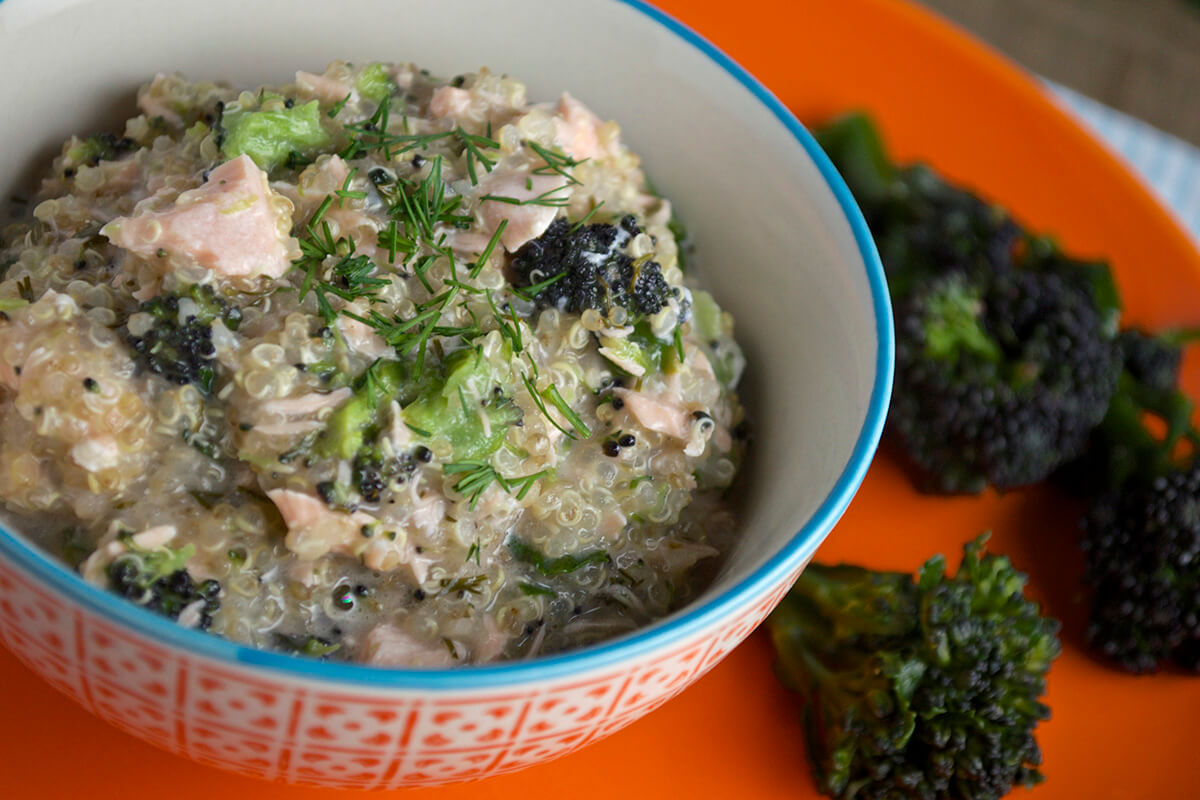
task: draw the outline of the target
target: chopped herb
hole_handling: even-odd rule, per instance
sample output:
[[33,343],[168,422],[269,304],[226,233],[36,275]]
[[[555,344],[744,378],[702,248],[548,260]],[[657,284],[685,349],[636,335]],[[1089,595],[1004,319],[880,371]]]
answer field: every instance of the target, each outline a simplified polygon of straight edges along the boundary
[[351,97],[351,93],[347,93],[347,95],[333,105],[327,113],[329,118],[336,118],[341,111],[350,99]]
[[474,558],[476,564],[480,566],[480,557],[481,551],[479,539],[476,539],[469,549],[466,556],[466,560],[469,561]]
[[600,209],[604,205],[604,201],[600,201],[599,203],[592,207],[592,209],[572,226],[571,231],[573,233],[577,231],[588,223],[591,219]]
[[489,463],[482,462],[465,461],[443,464],[443,472],[447,475],[461,475],[453,485],[453,489],[466,497],[469,501],[470,510],[474,510],[481,496],[485,490],[500,478],[499,474]]
[[478,594],[481,592],[481,585],[486,579],[486,575],[482,574],[460,578],[453,580],[447,578],[443,579],[439,582],[440,590],[439,595],[449,595],[465,593]]
[[526,582],[520,582],[518,586],[521,592],[528,596],[547,596],[556,597],[558,593],[554,589],[537,584]]
[[509,537],[507,545],[509,552],[515,560],[529,565],[545,576],[556,576],[570,573],[590,564],[609,563],[611,559],[607,552],[600,550],[593,550],[578,555],[569,554],[554,558],[550,558],[518,537]]
[[559,208],[567,206],[570,201],[570,197],[559,193],[569,188],[569,184],[564,184],[547,190],[533,197],[524,200],[507,196],[487,194],[480,198],[480,202],[490,201],[519,206],[539,206]]
[[469,276],[473,279],[477,277],[484,267],[500,240],[503,233],[506,228],[508,223],[508,219],[502,219],[489,241],[472,266],[469,272]]
[[275,633],[275,639],[277,644],[281,649],[294,654],[318,658],[324,658],[340,649],[341,643],[333,643],[321,637],[289,634]]
[[581,183],[568,170],[588,159],[576,160],[555,149],[545,147],[534,141],[527,141],[528,146],[536,152],[546,164],[533,170],[533,174],[540,175],[547,175],[556,174],[565,178],[569,184],[577,184]]

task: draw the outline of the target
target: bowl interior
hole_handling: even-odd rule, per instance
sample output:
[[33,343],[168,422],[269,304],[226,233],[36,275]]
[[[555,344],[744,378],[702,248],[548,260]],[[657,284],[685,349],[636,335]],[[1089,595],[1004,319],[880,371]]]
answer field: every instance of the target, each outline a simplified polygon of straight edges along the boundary
[[0,7],[1,65],[10,76],[0,128],[0,188],[6,196],[38,173],[67,136],[113,125],[134,113],[133,91],[155,73],[172,71],[249,86],[290,81],[296,69],[320,71],[332,59],[410,61],[446,76],[484,66],[525,80],[531,100],[554,100],[567,89],[605,118],[618,119],[626,139],[693,235],[704,283],[732,314],[749,362],[745,385],[755,437],[743,487],[743,537],[701,604],[748,580],[787,547],[792,568],[815,549],[856,486],[878,436],[890,375],[890,329],[881,276],[829,184],[829,179],[803,146],[794,127],[718,60],[642,7],[617,0],[507,0],[502,5],[481,0],[343,0],[337,4],[312,0],[210,0],[201,4],[147,3],[136,0],[8,0]]

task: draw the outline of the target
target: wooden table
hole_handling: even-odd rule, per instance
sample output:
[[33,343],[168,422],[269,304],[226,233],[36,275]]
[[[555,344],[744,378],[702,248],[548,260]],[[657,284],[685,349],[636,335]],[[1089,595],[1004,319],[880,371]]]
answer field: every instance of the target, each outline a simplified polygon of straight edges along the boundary
[[1200,144],[1200,103],[1196,102],[1200,83],[1200,4],[1191,0],[919,0],[926,5],[971,31],[1032,71],[1070,87],[1195,144]]

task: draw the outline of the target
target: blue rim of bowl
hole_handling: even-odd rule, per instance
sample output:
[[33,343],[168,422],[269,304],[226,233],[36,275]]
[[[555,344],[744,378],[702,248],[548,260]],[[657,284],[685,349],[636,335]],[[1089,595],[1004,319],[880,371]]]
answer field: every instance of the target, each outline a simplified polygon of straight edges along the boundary
[[876,373],[864,423],[850,458],[830,493],[809,520],[767,564],[718,597],[677,612],[677,616],[612,641],[560,655],[519,662],[451,669],[395,669],[309,659],[246,647],[206,633],[187,629],[81,580],[79,576],[0,526],[0,552],[37,578],[99,615],[118,622],[143,636],[219,662],[279,673],[295,679],[396,689],[459,691],[529,684],[602,669],[672,645],[700,631],[775,586],[808,560],[842,515],[863,480],[882,433],[892,386],[894,345],[891,308],[883,268],[861,211],[834,166],[809,132],[773,93],[715,45],[673,17],[641,0],[613,0],[650,18],[706,55],[764,104],[798,141],[819,170],[849,223],[867,272],[877,335]]

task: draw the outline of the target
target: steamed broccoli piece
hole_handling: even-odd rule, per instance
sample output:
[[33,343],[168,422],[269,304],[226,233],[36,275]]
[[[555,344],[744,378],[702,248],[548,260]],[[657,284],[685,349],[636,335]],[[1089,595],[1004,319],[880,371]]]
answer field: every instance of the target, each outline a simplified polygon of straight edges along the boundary
[[231,159],[243,154],[249,155],[261,169],[269,172],[295,154],[306,156],[314,154],[332,140],[322,126],[322,114],[317,100],[301,105],[284,106],[270,110],[247,110],[230,107],[224,108],[220,121],[222,135],[220,147],[223,155]]
[[374,63],[363,69],[357,78],[356,87],[361,97],[375,103],[380,103],[387,97],[396,91],[397,87],[390,77],[384,65],[380,63]]
[[111,133],[103,132],[87,137],[78,145],[69,149],[67,153],[68,159],[76,165],[96,166],[102,160],[111,161],[123,154],[138,149],[137,143],[129,137],[118,137]]
[[877,132],[865,117],[855,116],[834,123],[819,135],[862,205],[885,266],[896,315],[897,347],[895,389],[889,419],[890,430],[921,474],[922,489],[945,493],[975,493],[990,485],[1004,490],[1037,482],[1081,453],[1091,429],[1104,417],[1119,373],[1119,355],[1114,341],[1118,301],[1107,266],[1067,259],[1048,240],[1023,233],[1006,213],[951,185],[920,165],[901,169],[889,163]]
[[182,612],[193,604],[202,603],[197,627],[204,631],[210,627],[213,614],[219,609],[220,584],[213,579],[197,583],[188,572],[185,565],[195,552],[194,546],[190,544],[178,549],[163,547],[148,551],[136,547],[130,539],[125,538],[126,552],[114,559],[107,569],[111,589],[117,594],[147,609],[176,621]]
[[625,216],[616,224],[599,223],[575,226],[564,218],[557,218],[541,236],[525,244],[515,254],[513,267],[517,275],[516,287],[543,286],[533,297],[540,307],[575,313],[592,308],[608,318],[616,306],[628,311],[626,322],[654,314],[661,310],[675,294],[664,278],[661,266],[647,256],[635,259],[625,252],[626,244],[641,231],[633,216]]
[[191,383],[206,395],[211,393],[215,378],[215,350],[212,339],[212,324],[221,319],[228,328],[235,330],[241,319],[240,309],[230,306],[208,286],[192,285],[181,293],[160,296],[141,304],[140,311],[154,317],[153,327],[138,336],[127,332],[127,340],[143,366],[170,381],[181,385]]
[[[1064,484],[1091,500],[1082,523],[1086,562],[1085,581],[1093,591],[1087,638],[1092,647],[1127,670],[1148,673],[1171,659],[1200,672],[1200,468],[1194,452],[1200,436],[1191,422],[1194,405],[1177,386],[1183,344],[1195,335],[1188,331],[1153,336],[1134,329],[1122,333],[1119,339],[1125,360],[1118,390],[1101,425],[1093,432],[1086,454],[1064,472]],[[1156,431],[1148,427],[1147,419],[1157,419]]]
[[943,557],[930,558],[917,575],[873,571],[852,565],[810,565],[767,622],[777,652],[779,678],[805,698],[804,721],[808,748],[820,792],[844,800],[956,798],[978,800],[999,798],[1017,784],[1030,786],[1040,781],[1041,753],[1033,734],[1037,724],[1050,716],[1042,701],[1047,670],[1060,651],[1056,621],[1041,616],[1037,604],[1022,597],[1026,577],[1013,569],[1007,558],[982,554],[985,535],[968,544],[957,575],[948,577]]

